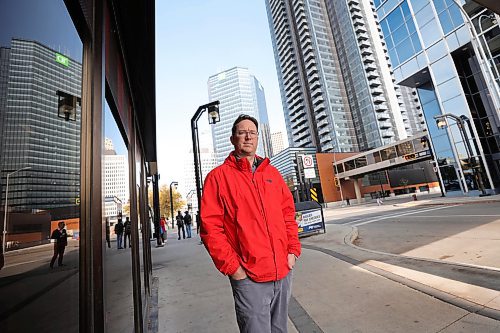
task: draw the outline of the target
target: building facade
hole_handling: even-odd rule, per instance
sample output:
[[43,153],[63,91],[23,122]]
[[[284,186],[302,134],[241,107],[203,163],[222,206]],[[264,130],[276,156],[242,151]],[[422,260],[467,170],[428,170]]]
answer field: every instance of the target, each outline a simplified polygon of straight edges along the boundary
[[247,68],[235,67],[208,77],[208,91],[210,101],[219,100],[220,121],[212,126],[212,131],[213,145],[216,155],[218,165],[223,163],[226,158],[233,149],[230,139],[232,126],[235,119],[241,114],[246,114],[255,117],[259,122],[259,145],[257,151],[258,156],[267,156],[271,152],[270,143],[270,133],[264,91],[258,80],[251,74]]
[[267,0],[266,6],[272,41],[289,143],[289,147],[312,147],[324,152],[339,151],[354,151],[358,150],[356,135],[354,131],[352,115],[347,98],[346,91],[324,1],[320,0]]
[[[9,205],[12,211],[52,210],[56,208],[67,207],[77,214],[79,197],[80,159],[79,153],[81,117],[81,108],[78,101],[81,97],[82,64],[35,41],[12,39],[10,46],[4,46],[1,51],[3,60],[0,89],[1,136],[0,141],[2,156],[0,160],[0,168],[4,174],[25,168],[26,170],[13,174],[9,181]],[[66,121],[60,107],[63,94],[74,98],[77,102],[74,112],[74,120]],[[2,177],[2,199],[5,200],[6,177]]]
[[272,156],[276,155],[285,149],[283,137],[283,132],[274,132],[276,133],[271,133],[272,151],[273,152]]
[[[497,42],[500,29],[493,13],[471,1],[459,1],[462,6],[451,0],[423,0],[385,1],[375,0],[374,4],[387,47],[390,60],[393,66],[396,83],[416,89],[431,138],[437,164],[442,180],[449,188],[453,186],[466,192],[482,188],[492,191],[500,188],[500,137],[498,69],[500,47]],[[438,128],[435,117],[441,118],[444,123],[444,128]]]

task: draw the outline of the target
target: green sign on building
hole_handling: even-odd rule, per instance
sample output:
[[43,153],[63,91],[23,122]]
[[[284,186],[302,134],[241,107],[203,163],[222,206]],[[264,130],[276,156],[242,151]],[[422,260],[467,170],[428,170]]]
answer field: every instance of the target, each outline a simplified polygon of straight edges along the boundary
[[67,67],[69,66],[69,59],[66,57],[58,53],[56,53],[56,62],[57,62]]

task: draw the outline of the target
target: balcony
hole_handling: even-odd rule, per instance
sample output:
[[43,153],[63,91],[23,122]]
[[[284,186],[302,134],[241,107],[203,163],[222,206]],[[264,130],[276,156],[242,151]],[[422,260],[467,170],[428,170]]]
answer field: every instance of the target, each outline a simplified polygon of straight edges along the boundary
[[382,137],[385,138],[390,138],[394,137],[394,132],[391,130],[382,130],[381,133]]
[[368,40],[369,37],[368,34],[364,33],[359,33],[357,36],[357,38],[359,41],[364,40]]
[[392,128],[392,124],[388,121],[383,121],[378,123],[380,129],[384,129],[383,130]]
[[384,112],[385,113],[380,113],[377,115],[377,119],[380,121],[384,121],[390,119],[389,115],[388,114]]
[[377,87],[381,85],[381,81],[378,79],[373,79],[369,81],[370,88],[371,87]]
[[386,102],[386,101],[385,97],[381,96],[376,96],[373,98],[373,102],[376,104],[378,104]]
[[375,62],[375,58],[371,55],[365,55],[367,56],[363,56],[363,62],[366,63],[371,63]]
[[363,20],[361,19],[355,18],[357,19],[353,19],[353,23],[355,27],[360,26],[364,26],[365,24]]
[[374,105],[374,108],[376,112],[384,112],[388,110],[388,107],[384,104],[380,104],[378,105]]
[[371,89],[371,91],[372,95],[379,95],[383,94],[383,90],[380,88],[375,88]]
[[365,69],[368,71],[375,71],[376,69],[376,67],[374,63],[369,63],[365,64]]
[[352,4],[350,7],[350,11],[353,12],[360,12],[361,10],[358,4]]
[[367,30],[364,25],[359,25],[355,26],[355,32],[360,33],[366,33],[367,31]]

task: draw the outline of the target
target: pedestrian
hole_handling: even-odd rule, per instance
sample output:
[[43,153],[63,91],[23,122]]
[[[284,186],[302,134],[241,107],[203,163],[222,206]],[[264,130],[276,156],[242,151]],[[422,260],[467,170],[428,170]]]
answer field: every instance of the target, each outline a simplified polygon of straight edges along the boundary
[[126,217],[126,220],[124,224],[124,236],[125,234],[124,241],[124,247],[127,248],[127,238],[129,242],[129,248],[131,248],[131,222],[129,219],[129,217]]
[[192,225],[192,218],[190,214],[189,215],[189,211],[185,211],[184,220],[185,227],[187,232],[187,238],[191,238],[192,236],[192,229],[191,231]]
[[52,270],[56,259],[58,258],[58,266],[64,266],[63,261],[64,252],[67,245],[67,233],[65,227],[65,223],[62,221],[58,223],[58,228],[53,231],[51,235],[51,240],[54,244],[54,248],[53,256],[50,263],[50,267]]
[[182,231],[183,239],[185,239],[185,233],[184,220],[181,211],[178,211],[178,215],[176,217],[176,222],[178,229],[178,240],[180,240],[181,239],[180,234],[181,236],[181,229]]
[[160,221],[160,226],[159,230],[162,243],[162,244],[166,242],[167,236],[167,224],[164,216],[161,216]]
[[110,231],[109,218],[106,218],[105,222],[106,224],[105,229],[106,227],[106,243],[107,241],[108,248],[111,248],[110,241]]
[[121,218],[118,218],[118,221],[116,225],[115,223],[114,230],[114,231],[117,237],[117,249],[123,249],[122,244],[123,238],[124,226]]
[[295,210],[292,194],[277,169],[271,165],[269,159],[259,157],[255,154],[258,144],[258,121],[249,115],[241,115],[233,122],[231,140],[234,148],[223,164],[210,172],[207,176],[204,184],[201,208],[201,238],[215,265],[220,272],[229,277],[234,299],[236,316],[240,332],[287,332],[288,305],[291,293],[292,277],[292,269],[301,252],[301,245],[298,238],[298,226],[295,220]]
[[377,204],[378,206],[383,205],[383,201],[380,195],[380,193],[377,197]]

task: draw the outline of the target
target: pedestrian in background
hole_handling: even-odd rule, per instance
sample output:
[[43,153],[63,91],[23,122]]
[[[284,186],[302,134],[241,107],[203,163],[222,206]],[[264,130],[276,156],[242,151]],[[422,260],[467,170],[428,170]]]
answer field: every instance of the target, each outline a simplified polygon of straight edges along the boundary
[[184,220],[185,227],[187,232],[187,238],[191,238],[192,236],[192,229],[191,231],[192,225],[192,218],[190,214],[189,215],[189,211],[185,211]]
[[162,244],[166,242],[167,236],[167,224],[164,216],[161,216],[160,221],[159,229],[161,241],[162,241]]
[[182,239],[181,238],[180,236],[181,234],[181,229],[182,231],[183,239],[185,239],[185,233],[184,220],[181,211],[178,211],[178,215],[176,217],[176,222],[178,229],[178,240]]
[[123,249],[122,245],[123,239],[124,226],[121,218],[118,218],[118,222],[114,227],[114,231],[117,237],[117,249]]
[[131,246],[131,222],[129,219],[129,217],[126,217],[126,220],[124,224],[124,236],[125,234],[124,241],[124,247],[127,248],[127,238],[129,242],[129,249]]
[[63,259],[65,248],[67,245],[67,233],[65,227],[65,223],[62,221],[58,223],[58,228],[53,231],[51,235],[51,239],[54,244],[54,249],[53,256],[50,263],[50,268],[52,269],[54,265],[56,259],[58,259],[58,266],[63,266]]
[[201,222],[200,213],[198,209],[196,216],[197,232],[198,235],[200,232]]
[[258,146],[258,121],[249,115],[241,115],[235,121],[232,128],[231,142],[234,148],[223,164],[213,170],[207,175],[203,189],[201,209],[201,237],[214,263],[221,273],[229,276],[234,298],[237,321],[240,332],[287,332],[288,305],[291,293],[292,279],[291,271],[302,249],[298,237],[298,226],[295,220],[295,209],[292,194],[277,169],[271,165],[268,158],[262,159],[255,154]]

